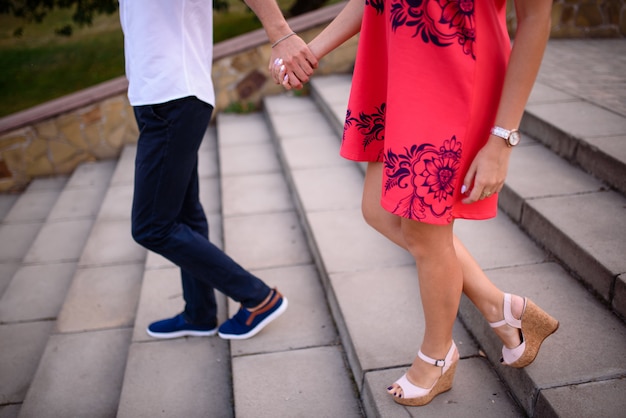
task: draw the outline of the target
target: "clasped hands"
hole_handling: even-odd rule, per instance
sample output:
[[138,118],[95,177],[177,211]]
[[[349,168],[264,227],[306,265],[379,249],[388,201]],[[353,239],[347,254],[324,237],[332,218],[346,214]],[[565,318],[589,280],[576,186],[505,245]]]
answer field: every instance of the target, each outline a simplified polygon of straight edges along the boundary
[[268,69],[275,83],[280,84],[287,90],[294,89],[301,89],[316,69],[318,64],[318,59],[312,52],[304,41],[298,36],[290,36],[273,47]]

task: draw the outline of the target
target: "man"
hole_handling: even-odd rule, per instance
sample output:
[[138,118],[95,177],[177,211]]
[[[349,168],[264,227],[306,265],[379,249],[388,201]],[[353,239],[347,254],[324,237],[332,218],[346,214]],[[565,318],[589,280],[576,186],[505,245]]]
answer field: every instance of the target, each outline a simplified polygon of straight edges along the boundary
[[[225,339],[243,339],[252,337],[287,309],[287,299],[243,268],[208,240],[208,222],[199,200],[197,162],[197,152],[211,117],[215,100],[211,74],[213,44],[212,39],[212,0],[120,0],[120,17],[125,39],[126,74],[129,81],[128,97],[133,108],[140,132],[137,147],[132,223],[133,238],[141,245],[165,257],[180,267],[185,310],[177,316],[152,323],[146,331],[155,338],[172,338],[184,336],[210,336],[216,334]],[[313,71],[318,62],[300,38],[293,34],[274,0],[247,0],[246,2],[260,19],[273,46],[271,64],[281,58],[290,70],[292,87],[299,88]],[[214,288],[242,304],[239,311],[218,328]]]

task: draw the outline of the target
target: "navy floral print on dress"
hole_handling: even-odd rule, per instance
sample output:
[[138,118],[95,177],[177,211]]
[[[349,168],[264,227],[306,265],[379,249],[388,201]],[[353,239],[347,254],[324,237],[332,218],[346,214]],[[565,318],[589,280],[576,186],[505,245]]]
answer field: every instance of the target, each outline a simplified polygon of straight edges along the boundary
[[419,37],[425,42],[441,47],[451,46],[455,40],[462,46],[464,54],[468,55],[475,59],[473,46],[476,39],[474,16],[474,0],[392,0],[391,11],[392,28],[395,33],[402,27],[408,27],[415,28],[414,37]]
[[451,218],[450,210],[452,206],[456,180],[459,173],[462,144],[454,136],[448,140],[445,140],[442,146],[438,148],[430,144],[414,145],[400,153],[395,153],[390,149],[385,153],[384,167],[387,180],[384,186],[383,194],[394,188],[406,189],[406,193],[392,213],[403,217],[416,220],[426,219],[426,211],[438,218],[446,216]]
[[357,117],[353,117],[350,109],[348,109],[344,126],[344,136],[347,129],[353,126],[357,128],[359,133],[363,138],[363,149],[366,149],[373,141],[384,141],[385,114],[386,104],[383,102],[380,106],[376,107],[374,112],[370,113],[361,112]]
[[366,6],[372,6],[376,10],[377,14],[382,14],[384,11],[384,0],[366,0],[365,3]]

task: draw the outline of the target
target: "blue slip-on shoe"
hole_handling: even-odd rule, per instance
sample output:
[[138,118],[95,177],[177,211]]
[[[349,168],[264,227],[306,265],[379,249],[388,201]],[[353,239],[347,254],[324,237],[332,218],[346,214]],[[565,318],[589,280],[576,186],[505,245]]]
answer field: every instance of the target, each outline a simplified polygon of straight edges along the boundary
[[264,306],[252,312],[242,306],[235,315],[220,326],[218,334],[222,339],[245,339],[253,337],[272,321],[280,316],[287,309],[288,301],[274,288],[270,299]]
[[153,323],[148,326],[147,331],[148,335],[157,338],[165,339],[182,337],[187,336],[214,336],[217,332],[217,327],[204,324],[200,325],[188,323],[185,319],[183,312],[171,318],[158,321]]

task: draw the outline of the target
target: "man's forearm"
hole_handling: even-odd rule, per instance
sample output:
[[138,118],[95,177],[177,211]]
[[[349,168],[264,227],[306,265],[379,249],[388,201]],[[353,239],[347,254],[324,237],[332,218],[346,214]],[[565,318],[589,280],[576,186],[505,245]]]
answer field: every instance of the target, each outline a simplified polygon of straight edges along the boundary
[[244,0],[245,2],[257,16],[261,22],[269,39],[270,43],[274,43],[282,37],[290,33],[291,30],[275,0]]

